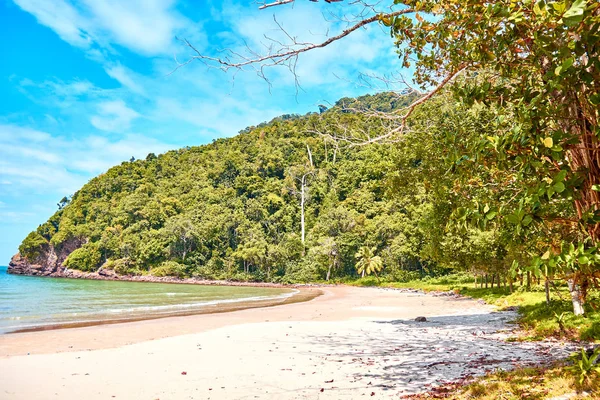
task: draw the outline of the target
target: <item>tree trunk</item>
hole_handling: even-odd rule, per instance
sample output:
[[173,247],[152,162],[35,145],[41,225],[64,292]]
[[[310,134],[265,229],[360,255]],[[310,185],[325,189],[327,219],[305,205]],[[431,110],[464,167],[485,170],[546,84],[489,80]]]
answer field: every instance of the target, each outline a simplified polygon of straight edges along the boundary
[[488,276],[486,273],[485,278],[485,287],[487,290],[488,286]]
[[364,278],[365,274],[365,271],[364,268],[361,274],[361,278]]
[[573,307],[573,311],[575,315],[583,315],[585,312],[583,306],[584,300],[581,289],[580,285],[572,278],[572,279],[567,280],[568,286],[569,291],[571,295]]
[[477,274],[474,274],[474,287],[477,288]]
[[331,264],[329,264],[329,266],[326,277],[326,281],[329,281],[330,277],[331,269]]
[[550,294],[549,285],[549,281],[548,277],[546,277],[545,282],[545,286],[546,302],[548,306],[550,303]]
[[494,287],[495,278],[495,274],[492,274],[491,285],[491,289],[495,288]]
[[306,176],[305,174],[302,178],[301,185],[301,239],[303,247],[302,252],[302,256],[306,255],[305,254],[305,213],[304,209],[305,205],[305,188]]
[[528,291],[530,291],[531,285],[531,275],[529,271],[527,272],[526,289]]

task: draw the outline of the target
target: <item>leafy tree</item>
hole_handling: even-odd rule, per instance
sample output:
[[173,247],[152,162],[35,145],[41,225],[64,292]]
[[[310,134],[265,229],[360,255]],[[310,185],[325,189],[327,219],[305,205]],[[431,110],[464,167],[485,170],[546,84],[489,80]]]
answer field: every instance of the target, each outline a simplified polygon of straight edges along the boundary
[[[600,237],[600,197],[596,186],[600,180],[598,129],[600,94],[600,65],[598,61],[600,53],[600,3],[583,0],[544,2],[506,0],[492,3],[480,1],[447,1],[403,2],[417,12],[437,15],[435,19],[418,17],[414,20],[403,15],[381,20],[393,30],[405,66],[409,66],[411,57],[416,57],[416,80],[423,84],[437,83],[441,74],[472,73],[482,74],[478,78],[459,81],[454,90],[465,104],[497,105],[501,108],[492,109],[496,131],[473,155],[482,154],[491,173],[495,170],[506,172],[513,180],[514,201],[500,200],[501,213],[516,230],[544,229],[543,223],[562,225],[563,238],[589,250],[591,258],[583,258],[584,263],[562,263],[551,260],[552,264],[563,267],[562,272],[574,290],[574,308],[581,311],[580,303],[585,302],[585,292],[577,289],[599,273],[600,260],[595,247]],[[555,202],[570,202],[576,216],[556,214]],[[528,188],[524,182],[536,182]]]
[[69,268],[77,269],[83,271],[95,271],[100,267],[102,258],[98,245],[92,242],[88,242],[81,247],[73,251],[64,262],[64,265]]
[[362,246],[356,254],[355,257],[357,259],[356,266],[357,272],[363,277],[372,273],[376,274],[375,275],[383,269],[383,265],[381,257],[375,255],[376,249],[375,247]]
[[339,251],[338,246],[334,238],[330,237],[326,237],[319,241],[318,246],[313,247],[312,250],[316,255],[325,258],[326,260],[325,262],[327,266],[327,272],[325,280],[329,281],[331,275],[332,269],[339,267]]
[[27,258],[32,261],[34,261],[41,255],[44,248],[48,245],[48,241],[40,234],[36,231],[35,231],[28,234],[19,247],[19,251],[21,255]]

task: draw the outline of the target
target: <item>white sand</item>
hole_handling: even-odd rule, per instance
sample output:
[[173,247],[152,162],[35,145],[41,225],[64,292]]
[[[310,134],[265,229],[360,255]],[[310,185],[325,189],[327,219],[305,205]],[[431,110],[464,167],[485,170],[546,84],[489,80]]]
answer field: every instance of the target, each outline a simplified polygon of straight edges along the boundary
[[[503,341],[509,321],[515,317],[510,313],[493,313],[491,308],[473,301],[406,293],[391,290],[337,287],[324,289],[325,295],[309,302],[259,309],[91,327],[0,336],[0,399],[353,399],[365,397],[381,398],[422,391],[433,385],[492,370],[527,364],[536,364],[567,355],[572,350],[555,343],[519,343]],[[427,316],[429,322],[417,323],[412,320],[419,315]]]

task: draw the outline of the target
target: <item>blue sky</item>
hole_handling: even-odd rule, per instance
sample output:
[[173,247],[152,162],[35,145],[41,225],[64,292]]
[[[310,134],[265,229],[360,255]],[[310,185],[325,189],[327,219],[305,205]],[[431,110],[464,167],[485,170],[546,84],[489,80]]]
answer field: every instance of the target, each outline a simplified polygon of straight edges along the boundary
[[185,61],[191,52],[175,38],[186,38],[202,52],[213,55],[225,48],[244,51],[244,43],[255,49],[266,46],[265,35],[277,39],[282,37],[273,17],[301,40],[316,42],[344,27],[328,14],[350,10],[339,5],[299,1],[293,6],[283,6],[260,11],[255,1],[97,0],[0,0],[0,235],[0,265],[6,265],[23,238],[51,215],[62,197],[73,193],[94,176],[123,161],[186,146],[201,145],[215,138],[232,136],[242,129],[285,113],[304,113],[317,110],[317,104],[337,101],[340,97],[362,94],[374,90],[357,84],[359,73],[389,73],[397,63],[390,36],[378,25],[359,32],[348,41],[304,55],[296,68],[302,89],[296,94],[293,76],[284,68],[269,70],[271,88],[251,70],[234,74],[212,69],[197,61],[169,74],[177,65],[175,59]]

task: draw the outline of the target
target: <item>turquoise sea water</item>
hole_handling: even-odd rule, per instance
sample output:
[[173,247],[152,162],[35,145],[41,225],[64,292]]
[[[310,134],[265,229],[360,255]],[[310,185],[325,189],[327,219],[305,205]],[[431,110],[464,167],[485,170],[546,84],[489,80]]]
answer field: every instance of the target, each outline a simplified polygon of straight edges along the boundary
[[134,282],[32,277],[7,274],[7,267],[0,267],[0,334],[25,329],[37,328],[76,323],[92,323],[106,321],[134,319],[194,312],[216,307],[222,304],[263,300],[290,296],[295,292],[287,289],[221,286],[211,286]]

